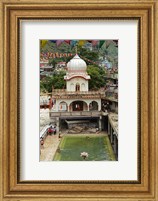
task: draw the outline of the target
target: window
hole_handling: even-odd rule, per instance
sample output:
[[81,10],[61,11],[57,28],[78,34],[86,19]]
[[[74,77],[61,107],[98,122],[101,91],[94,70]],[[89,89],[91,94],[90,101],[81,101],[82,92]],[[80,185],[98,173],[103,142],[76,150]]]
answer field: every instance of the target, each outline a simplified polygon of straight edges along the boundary
[[76,91],[80,91],[80,86],[77,82],[76,87]]

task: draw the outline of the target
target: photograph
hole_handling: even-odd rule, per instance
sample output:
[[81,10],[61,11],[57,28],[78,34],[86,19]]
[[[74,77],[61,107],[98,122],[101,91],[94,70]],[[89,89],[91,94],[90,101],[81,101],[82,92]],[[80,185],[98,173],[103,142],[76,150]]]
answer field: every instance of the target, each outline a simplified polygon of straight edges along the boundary
[[158,141],[158,33],[158,1],[154,0],[104,0],[100,1],[96,0],[66,0],[61,1],[49,0],[1,0],[0,4],[1,16],[0,59],[1,63],[0,74],[0,95],[1,99],[0,126],[0,201],[138,201],[158,201]]
[[39,41],[40,51],[39,65],[40,87],[40,114],[39,143],[40,161],[118,161],[118,140],[118,90],[119,86],[118,75],[118,39],[114,40],[105,39],[105,40],[74,39],[66,40],[46,40],[42,39]]

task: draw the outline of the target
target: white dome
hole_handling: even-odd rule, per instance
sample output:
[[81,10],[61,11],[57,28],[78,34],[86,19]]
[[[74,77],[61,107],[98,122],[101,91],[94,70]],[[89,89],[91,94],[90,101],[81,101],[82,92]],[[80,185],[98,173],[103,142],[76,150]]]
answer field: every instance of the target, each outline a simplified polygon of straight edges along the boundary
[[76,54],[67,64],[68,71],[75,72],[86,72],[87,67],[86,62],[82,59]]

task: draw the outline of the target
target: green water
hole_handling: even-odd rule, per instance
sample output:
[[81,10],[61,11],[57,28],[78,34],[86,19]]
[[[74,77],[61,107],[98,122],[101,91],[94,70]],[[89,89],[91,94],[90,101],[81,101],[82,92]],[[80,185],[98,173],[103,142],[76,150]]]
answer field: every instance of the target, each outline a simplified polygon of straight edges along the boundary
[[[81,136],[64,136],[61,141],[59,145],[60,150],[59,152],[57,151],[55,155],[53,160],[56,161],[85,161],[83,160],[90,161],[116,161],[115,156],[113,151],[108,137],[106,136],[96,136],[88,135],[85,135]],[[89,154],[88,158],[84,159],[80,156],[81,152],[86,152]]]

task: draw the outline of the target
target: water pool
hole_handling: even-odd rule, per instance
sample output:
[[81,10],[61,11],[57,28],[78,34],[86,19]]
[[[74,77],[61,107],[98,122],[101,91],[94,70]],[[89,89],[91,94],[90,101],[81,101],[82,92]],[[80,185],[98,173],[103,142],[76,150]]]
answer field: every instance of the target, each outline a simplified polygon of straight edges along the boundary
[[[109,139],[107,135],[103,135],[99,136],[95,135],[78,135],[65,135],[61,140],[61,141],[55,155],[53,160],[56,161],[103,161],[116,161],[115,156],[111,145]],[[81,152],[86,152],[88,153],[88,157],[86,159],[82,159],[84,158],[80,156]]]

